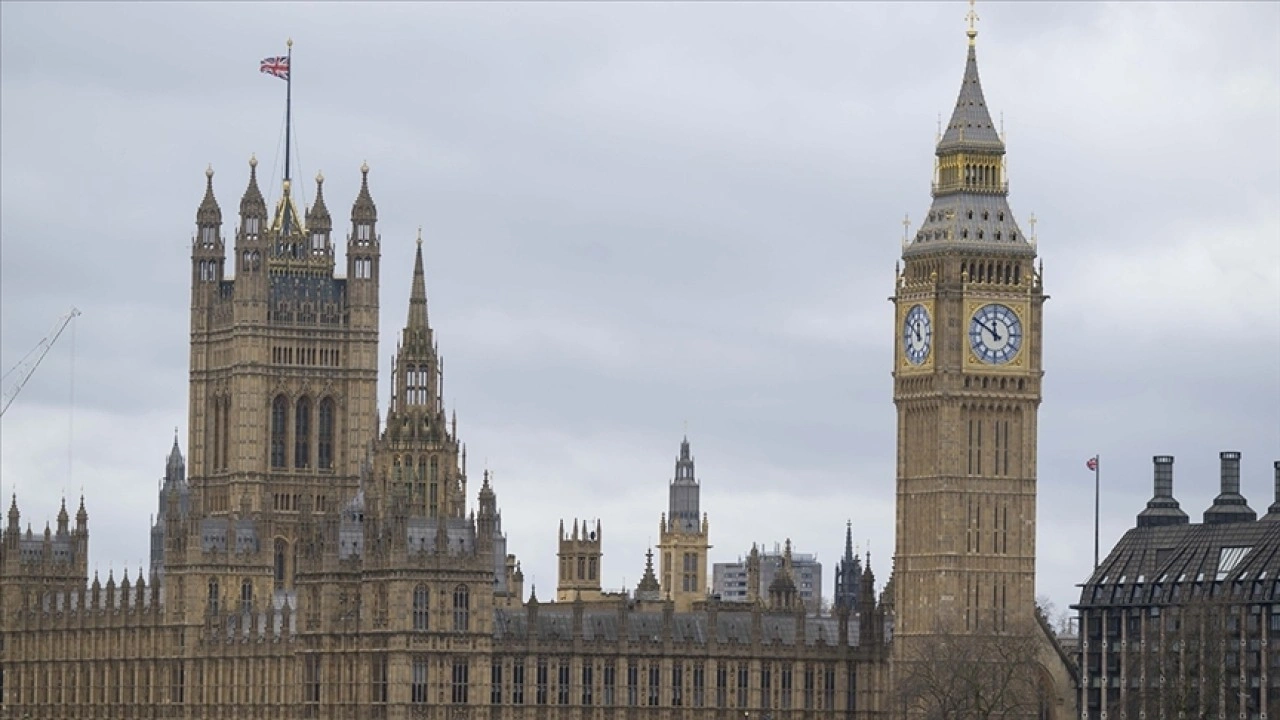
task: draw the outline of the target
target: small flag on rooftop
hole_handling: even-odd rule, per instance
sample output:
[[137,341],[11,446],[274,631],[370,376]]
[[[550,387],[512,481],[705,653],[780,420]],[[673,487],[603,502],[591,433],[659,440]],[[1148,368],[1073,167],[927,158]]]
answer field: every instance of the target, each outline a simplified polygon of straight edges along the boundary
[[277,56],[263,59],[260,64],[260,72],[274,76],[282,79],[289,80],[290,60],[290,56]]
[[1096,456],[1089,459],[1086,464],[1088,469],[1092,471],[1096,471],[1098,467],[1098,459]]

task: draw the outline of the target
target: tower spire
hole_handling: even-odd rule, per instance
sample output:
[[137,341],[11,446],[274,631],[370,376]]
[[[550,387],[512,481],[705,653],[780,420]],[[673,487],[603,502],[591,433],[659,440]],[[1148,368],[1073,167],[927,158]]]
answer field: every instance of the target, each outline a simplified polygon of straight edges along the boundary
[[428,317],[422,251],[422,236],[421,227],[419,227],[416,247],[414,271],[412,281],[407,327],[408,331],[422,331],[428,329]]

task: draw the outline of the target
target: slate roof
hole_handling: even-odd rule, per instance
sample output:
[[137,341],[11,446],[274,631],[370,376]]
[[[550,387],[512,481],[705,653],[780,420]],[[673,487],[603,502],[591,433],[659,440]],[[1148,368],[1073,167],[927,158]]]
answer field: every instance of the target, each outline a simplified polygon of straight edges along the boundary
[[[1034,256],[1035,250],[1019,227],[1007,202],[1007,190],[1002,187],[998,190],[963,187],[958,189],[935,193],[930,209],[904,253],[904,257],[935,250],[958,248],[1009,253],[1015,255]],[[971,43],[969,47],[963,80],[953,114],[937,146],[936,153],[940,156],[969,152],[1004,155],[1005,148],[986,106],[978,72],[975,49]]]
[[1238,602],[1280,602],[1280,522],[1263,520],[1251,522],[1173,525],[1138,527],[1127,532],[1084,585],[1080,601],[1080,607],[1177,604],[1196,596],[1229,597]]
[[971,150],[981,152],[1004,152],[1004,145],[993,123],[985,101],[977,66],[975,46],[971,43],[968,48],[966,66],[956,106],[938,145],[938,154],[960,150]]
[[[631,645],[660,644],[664,642],[663,617],[661,613],[629,610],[620,615],[616,607],[605,610],[584,610],[582,618],[582,640],[613,643],[618,641],[620,628]],[[542,605],[536,616],[536,636],[539,641],[573,641],[573,606]],[[722,612],[715,615],[715,637],[719,645],[750,645],[752,633],[752,613],[748,611]],[[671,624],[672,642],[699,645],[708,644],[710,614],[705,612],[673,613]],[[522,609],[495,609],[494,626],[495,640],[519,642],[531,639],[528,610]],[[791,614],[765,614],[761,615],[761,640],[762,644],[796,645],[796,617]],[[838,644],[839,632],[838,619],[830,616],[805,618],[805,646]],[[856,647],[859,643],[857,618],[851,616],[847,644]]]

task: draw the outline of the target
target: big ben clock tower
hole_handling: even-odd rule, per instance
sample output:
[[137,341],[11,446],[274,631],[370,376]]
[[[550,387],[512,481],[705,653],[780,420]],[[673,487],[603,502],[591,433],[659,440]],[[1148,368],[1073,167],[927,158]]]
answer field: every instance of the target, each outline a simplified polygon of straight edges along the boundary
[[895,646],[903,653],[935,634],[1004,632],[1031,620],[1034,606],[1037,412],[1041,397],[1042,306],[1046,298],[1035,265],[1035,244],[1019,227],[1008,204],[1003,139],[993,125],[979,80],[971,11],[967,60],[956,107],[937,144],[932,203],[917,234],[904,240],[903,265],[895,281],[894,398],[898,413]]

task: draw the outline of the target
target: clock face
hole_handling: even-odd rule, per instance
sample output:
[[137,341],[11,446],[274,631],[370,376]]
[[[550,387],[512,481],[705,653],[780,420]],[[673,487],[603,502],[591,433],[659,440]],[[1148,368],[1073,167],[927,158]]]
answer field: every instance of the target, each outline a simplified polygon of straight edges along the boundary
[[932,332],[931,319],[927,309],[922,305],[916,304],[906,314],[903,327],[903,344],[904,354],[908,362],[914,365],[921,365],[930,353]]
[[981,306],[972,317],[969,330],[971,347],[975,355],[984,363],[998,365],[1005,364],[1013,360],[1020,350],[1023,339],[1023,332],[1020,319],[1012,309],[1004,305],[994,303]]

